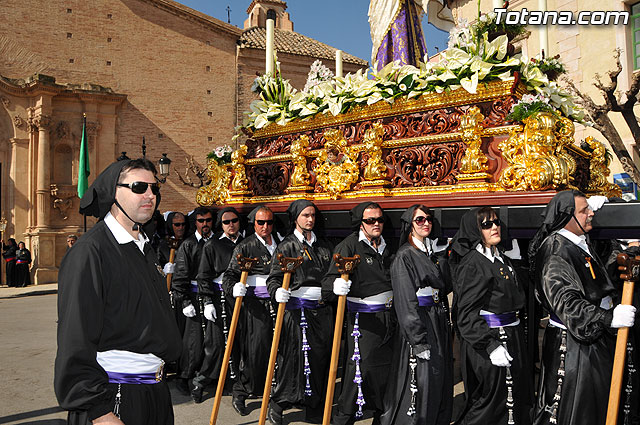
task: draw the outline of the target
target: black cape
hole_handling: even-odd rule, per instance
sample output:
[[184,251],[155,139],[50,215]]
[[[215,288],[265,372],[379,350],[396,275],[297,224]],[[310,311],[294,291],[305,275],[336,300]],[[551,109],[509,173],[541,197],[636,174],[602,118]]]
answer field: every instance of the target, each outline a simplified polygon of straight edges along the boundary
[[[452,284],[444,280],[448,273],[442,273],[438,259],[414,247],[406,242],[398,251],[391,267],[391,278],[394,296],[394,307],[397,314],[400,336],[394,355],[391,377],[387,399],[388,406],[381,420],[382,424],[426,424],[448,425],[451,419],[453,403],[453,365],[452,336],[446,297]],[[412,394],[410,388],[412,377],[410,366],[410,355],[430,349],[430,361],[415,358],[416,363],[415,382],[418,390],[415,402],[416,413],[410,417],[407,413],[411,405]],[[435,306],[419,306],[416,291],[427,286],[439,290],[438,301]]]
[[84,413],[91,420],[112,411],[117,385],[109,384],[106,373],[96,361],[96,353],[114,349],[142,353],[151,353],[166,361],[176,360],[180,354],[180,337],[171,309],[165,280],[155,261],[155,254],[147,243],[144,256],[133,242],[122,245],[118,243],[105,223],[101,221],[88,231],[64,257],[59,272],[58,305],[58,348],[55,364],[54,388],[61,407],[77,414]]
[[[283,409],[293,405],[305,405],[315,408],[322,406],[326,390],[331,352],[334,320],[332,307],[323,302],[321,307],[316,309],[305,309],[285,310],[282,332],[277,357],[278,370],[276,376],[276,385],[270,398]],[[303,262],[291,278],[290,291],[303,287],[321,287],[321,282],[331,263],[332,245],[324,239],[317,239],[313,246],[302,242],[293,234],[289,234],[277,247],[274,260],[279,252],[286,257],[303,257]],[[270,293],[274,298],[276,290],[282,286],[284,275],[277,261],[273,261],[267,284]],[[305,364],[303,350],[303,335],[301,327],[301,320],[303,312],[307,326],[305,333],[310,349],[308,353],[308,364],[310,368],[309,383],[311,394],[306,396],[306,378],[304,374]],[[296,204],[306,208],[304,204]]]

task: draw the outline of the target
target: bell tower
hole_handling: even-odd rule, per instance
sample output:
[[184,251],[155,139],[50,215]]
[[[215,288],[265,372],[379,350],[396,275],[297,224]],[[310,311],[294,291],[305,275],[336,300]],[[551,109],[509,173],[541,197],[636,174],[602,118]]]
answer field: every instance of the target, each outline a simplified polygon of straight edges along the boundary
[[271,18],[275,18],[275,28],[288,31],[293,31],[293,23],[290,19],[289,13],[286,12],[287,6],[287,2],[280,0],[253,0],[247,10],[249,17],[244,21],[244,30],[254,27],[266,28],[266,19]]

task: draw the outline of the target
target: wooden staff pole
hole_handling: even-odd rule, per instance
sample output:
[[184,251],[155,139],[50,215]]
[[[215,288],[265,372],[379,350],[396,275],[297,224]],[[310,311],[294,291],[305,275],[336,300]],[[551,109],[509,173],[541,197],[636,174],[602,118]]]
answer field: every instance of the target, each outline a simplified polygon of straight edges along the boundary
[[[170,254],[168,262],[170,263],[174,263],[175,257],[175,253],[181,242],[181,239],[169,238],[167,236],[166,240],[170,249]],[[167,289],[170,294],[171,288],[172,274],[174,273],[168,273],[166,276],[167,285]]]
[[[620,395],[623,379],[626,350],[629,328],[624,327],[618,329],[610,390],[606,420],[606,425],[615,425],[617,421],[620,399]],[[640,267],[640,255],[633,260],[626,254],[622,253],[617,256],[618,268],[621,272],[620,276],[624,281],[621,304],[626,305],[631,305],[633,300],[634,282],[638,280],[638,276]]]
[[[337,371],[338,362],[344,315],[346,304],[346,295],[344,296],[339,296],[337,308],[331,359],[325,404],[323,419],[323,425],[329,425],[330,423]],[[333,258],[338,268],[339,273],[341,273],[341,278],[348,281],[350,273],[353,271],[360,261],[360,256],[356,255],[353,257],[344,257],[336,253]]]
[[[220,373],[218,381],[217,388],[209,424],[212,425],[216,424],[218,414],[221,401],[230,358],[242,303],[243,297],[236,297],[235,305],[229,331]],[[244,257],[238,253],[237,259],[242,272],[240,282],[245,285],[250,271],[258,260],[257,258],[252,258]]]
[[[259,421],[259,425],[265,425],[271,388],[280,337],[281,335],[283,320],[285,311],[286,303],[279,303],[274,331],[267,372],[263,394]],[[281,269],[284,273],[282,288],[288,291],[290,283],[291,275],[303,262],[303,257],[292,258],[286,257],[282,254],[278,254],[278,259]]]

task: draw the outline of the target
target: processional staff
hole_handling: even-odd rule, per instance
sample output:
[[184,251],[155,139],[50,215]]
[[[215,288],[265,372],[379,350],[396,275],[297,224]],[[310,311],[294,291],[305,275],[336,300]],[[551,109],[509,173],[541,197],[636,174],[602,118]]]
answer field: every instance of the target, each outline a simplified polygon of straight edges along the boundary
[[[337,308],[331,359],[323,420],[323,425],[329,425],[330,421],[335,387],[340,346],[344,315],[346,303],[346,294],[338,297],[338,304]],[[349,276],[360,262],[360,256],[356,255],[353,257],[343,257],[337,253],[332,257],[335,262],[342,279],[349,280]]]
[[[169,263],[173,264],[175,259],[175,253],[181,242],[181,239],[171,238],[167,238],[168,246],[169,244],[170,250]],[[172,273],[167,273],[166,275],[167,289],[170,294],[171,289]]]
[[[216,423],[223,392],[229,361],[231,354],[235,335],[239,318],[243,297],[237,297],[235,303],[232,319],[230,326],[229,333],[223,359],[214,402],[209,424],[213,425]],[[240,282],[245,285],[250,271],[259,260],[256,258],[244,257],[238,253],[237,259],[241,272]]]
[[[611,383],[606,421],[606,425],[615,425],[617,421],[625,360],[626,348],[629,330],[628,326],[618,329]],[[640,255],[632,259],[626,254],[622,253],[617,256],[618,270],[621,272],[620,277],[624,282],[621,304],[626,305],[631,305],[633,300],[634,282],[638,281],[640,274]]]
[[[279,304],[277,313],[273,339],[270,354],[262,401],[259,421],[259,425],[265,425],[271,388],[278,348],[282,327],[285,310],[286,302],[280,303]],[[287,291],[289,290],[291,275],[303,262],[303,257],[294,258],[286,257],[281,253],[277,256],[281,269],[284,273],[282,288]]]

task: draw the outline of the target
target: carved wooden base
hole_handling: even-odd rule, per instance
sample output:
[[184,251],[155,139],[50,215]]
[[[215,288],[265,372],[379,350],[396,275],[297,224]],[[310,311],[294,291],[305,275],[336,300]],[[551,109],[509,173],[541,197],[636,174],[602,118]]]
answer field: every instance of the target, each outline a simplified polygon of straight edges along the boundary
[[457,177],[459,181],[470,182],[486,182],[491,176],[491,175],[485,172],[476,172],[478,173],[459,174]]
[[391,182],[387,180],[374,180],[372,181],[362,181],[360,184],[361,187],[366,188],[383,188],[391,186]]
[[313,192],[314,188],[310,186],[295,186],[287,188],[286,193],[293,194],[293,193],[300,194],[309,192]]

